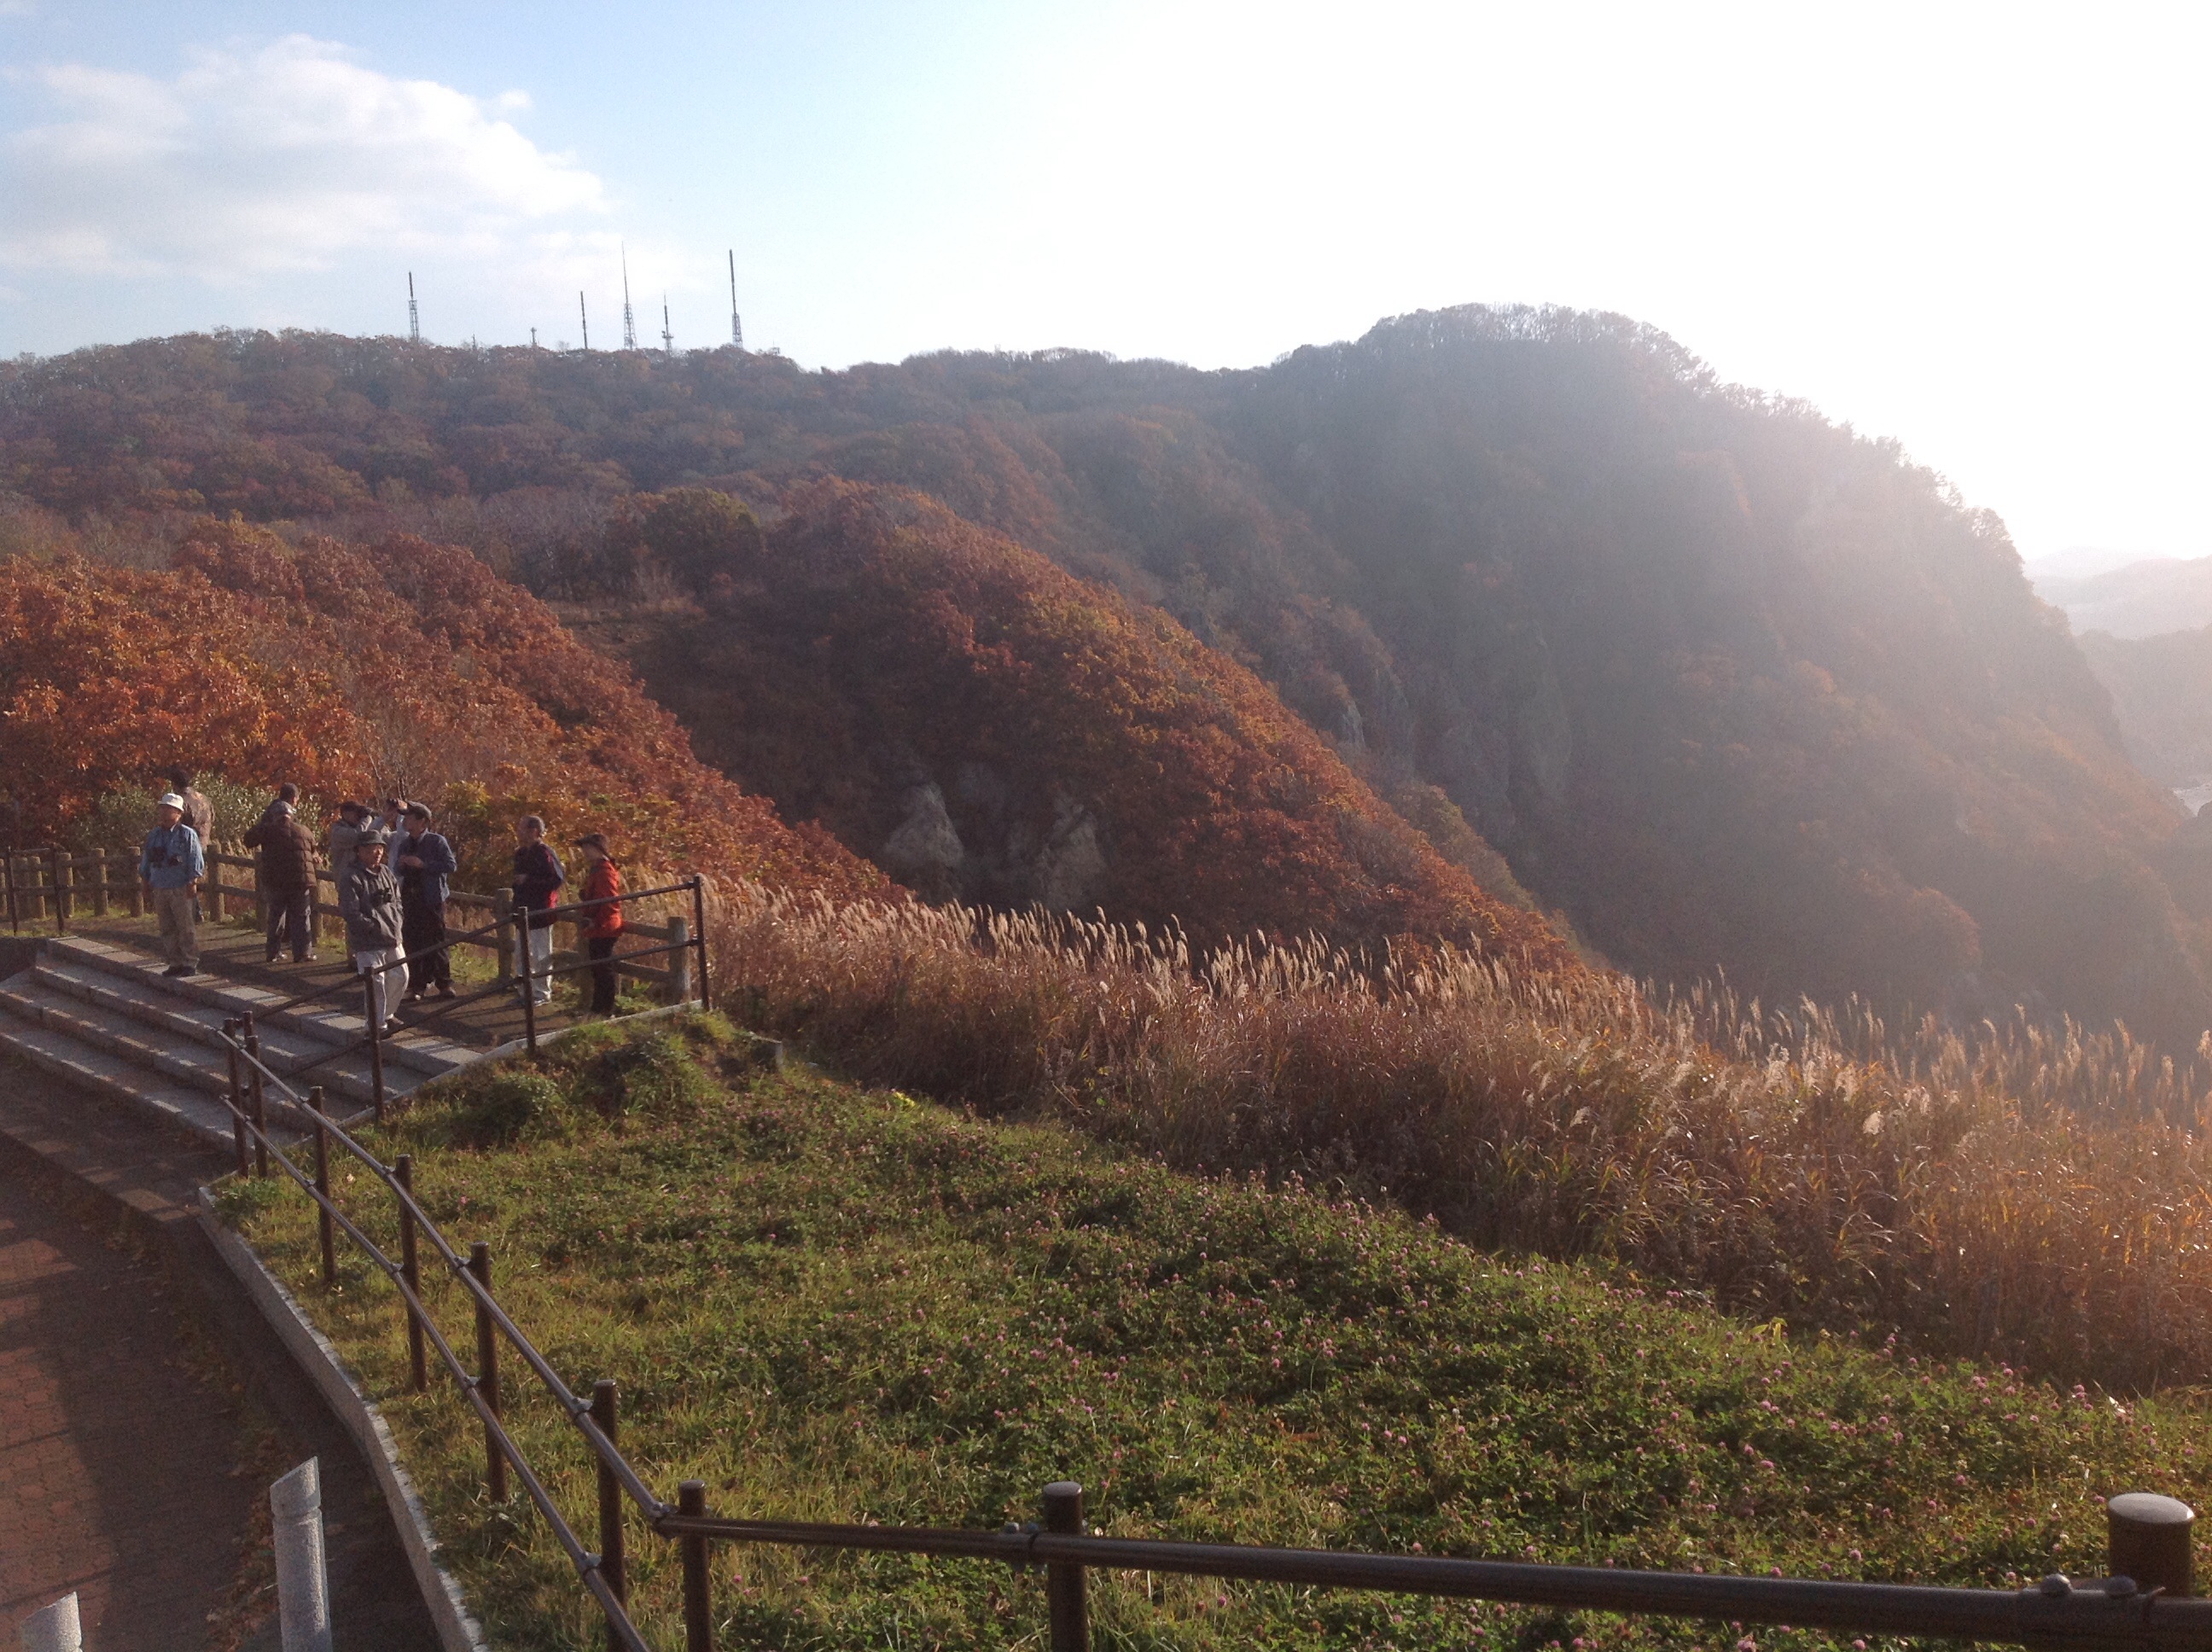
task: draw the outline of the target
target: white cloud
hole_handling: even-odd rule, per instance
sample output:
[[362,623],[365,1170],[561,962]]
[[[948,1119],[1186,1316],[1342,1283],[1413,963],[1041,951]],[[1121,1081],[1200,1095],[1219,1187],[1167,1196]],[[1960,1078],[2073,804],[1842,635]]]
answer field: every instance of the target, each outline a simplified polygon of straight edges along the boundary
[[601,180],[565,156],[545,153],[501,116],[527,106],[518,93],[483,100],[434,82],[396,80],[356,64],[341,46],[294,35],[248,55],[201,51],[173,80],[70,64],[17,76],[41,85],[64,118],[0,139],[0,264],[93,274],[188,275],[222,284],[281,272],[321,270],[363,247],[498,258],[605,206]]

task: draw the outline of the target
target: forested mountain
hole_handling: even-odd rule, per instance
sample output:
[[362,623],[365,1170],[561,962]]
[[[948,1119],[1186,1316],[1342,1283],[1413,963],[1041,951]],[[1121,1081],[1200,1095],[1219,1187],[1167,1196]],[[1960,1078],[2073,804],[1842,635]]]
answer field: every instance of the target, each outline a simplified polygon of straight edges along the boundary
[[234,334],[149,343],[0,367],[0,482],[23,501],[0,520],[0,544],[76,543],[119,556],[167,518],[213,509],[364,540],[402,531],[464,544],[541,593],[591,608],[712,609],[694,580],[643,551],[642,526],[671,489],[717,488],[750,501],[775,538],[778,513],[823,477],[909,488],[1179,625],[1266,680],[1356,773],[1470,865],[1497,847],[1520,882],[1623,966],[1680,980],[1721,969],[1757,993],[1873,995],[1975,1015],[2012,1002],[2128,1022],[2185,1049],[2212,1017],[2212,1002],[2171,864],[2179,811],[2129,764],[2108,702],[2057,612],[2033,598],[2000,523],[1958,502],[1935,476],[1802,407],[1726,387],[1672,341],[1614,316],[1471,308],[1400,319],[1351,343],[1302,349],[1266,369],[1218,374],[1085,355],[942,355],[827,374],[728,349],[678,357],[431,349],[387,340]]

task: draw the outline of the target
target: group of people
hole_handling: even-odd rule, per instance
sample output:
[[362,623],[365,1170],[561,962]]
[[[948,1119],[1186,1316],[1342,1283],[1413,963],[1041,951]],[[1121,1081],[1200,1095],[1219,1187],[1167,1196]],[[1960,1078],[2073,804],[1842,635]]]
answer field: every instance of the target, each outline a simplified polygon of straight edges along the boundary
[[[372,981],[372,1012],[380,1033],[389,1030],[394,1005],[430,996],[454,999],[445,912],[458,857],[426,805],[392,796],[380,811],[351,799],[340,805],[326,842],[352,965]],[[140,875],[150,896],[173,977],[198,973],[198,899],[213,808],[179,769],[157,805],[160,818],[142,847]],[[243,840],[255,853],[258,893],[265,920],[265,962],[276,964],[288,948],[295,964],[315,962],[313,912],[319,846],[297,817],[299,787],[283,784]],[[517,975],[535,1004],[551,999],[552,911],[569,878],[538,816],[519,820],[510,888],[516,908],[526,916],[517,932]],[[574,841],[586,859],[579,917],[593,980],[591,1012],[611,1015],[616,1007],[617,971],[613,956],[623,927],[621,873],[604,835],[594,831]]]

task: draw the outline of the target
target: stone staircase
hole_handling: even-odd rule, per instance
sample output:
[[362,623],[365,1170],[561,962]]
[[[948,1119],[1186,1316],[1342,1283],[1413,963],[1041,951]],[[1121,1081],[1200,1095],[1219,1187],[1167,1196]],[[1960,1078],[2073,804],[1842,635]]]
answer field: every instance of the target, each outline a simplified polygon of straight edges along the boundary
[[[90,938],[63,937],[43,941],[34,967],[0,981],[0,1049],[60,1079],[106,1095],[228,1151],[233,1140],[231,1115],[222,1099],[228,1089],[228,1061],[219,1033],[223,1022],[253,1011],[264,1062],[280,1075],[329,1056],[292,1084],[303,1093],[311,1083],[323,1085],[332,1114],[342,1117],[368,1108],[374,1098],[368,1052],[358,1047],[363,1027],[359,1010],[333,999],[277,1011],[287,994],[256,983],[207,975],[174,980],[162,975],[161,961],[143,951]],[[401,1032],[384,1043],[383,1056],[386,1104],[487,1053],[426,1032]]]

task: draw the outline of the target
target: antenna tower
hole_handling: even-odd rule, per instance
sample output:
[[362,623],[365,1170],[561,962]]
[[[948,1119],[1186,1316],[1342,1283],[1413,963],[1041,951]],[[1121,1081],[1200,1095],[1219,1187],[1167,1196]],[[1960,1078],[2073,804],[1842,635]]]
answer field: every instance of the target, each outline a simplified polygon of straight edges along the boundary
[[734,251],[731,249],[729,254],[729,264],[732,300],[732,343],[739,350],[744,349],[741,323],[737,301],[737,288],[734,264]]
[[408,275],[409,300],[408,304],[410,342],[417,344],[421,342],[419,322],[419,314],[411,271]]
[[623,307],[623,348],[625,351],[635,350],[637,347],[634,318],[627,278],[626,248],[622,252],[623,281],[624,302]]
[[538,349],[538,330],[533,325],[530,328],[531,338],[531,347],[533,351]]
[[582,349],[588,353],[589,348],[587,313],[586,308],[584,294],[580,289],[579,295],[580,322],[582,331]]
[[672,332],[671,329],[667,301],[664,293],[664,325],[661,336],[665,354],[672,357]]

